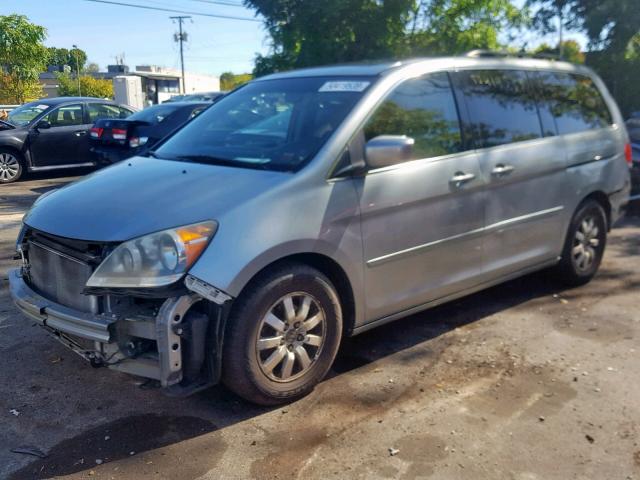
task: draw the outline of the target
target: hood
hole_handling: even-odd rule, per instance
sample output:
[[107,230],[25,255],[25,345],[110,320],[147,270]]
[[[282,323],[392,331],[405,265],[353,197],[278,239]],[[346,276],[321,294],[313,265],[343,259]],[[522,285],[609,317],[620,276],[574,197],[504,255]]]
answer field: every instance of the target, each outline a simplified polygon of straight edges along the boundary
[[5,130],[11,130],[16,128],[14,125],[6,121],[0,120],[0,131]]
[[32,228],[58,236],[81,240],[107,242],[119,242],[164,229],[195,223],[206,220],[219,220],[233,209],[286,181],[292,175],[287,173],[174,161],[144,157],[135,157],[97,172],[55,191],[36,202],[23,221]]

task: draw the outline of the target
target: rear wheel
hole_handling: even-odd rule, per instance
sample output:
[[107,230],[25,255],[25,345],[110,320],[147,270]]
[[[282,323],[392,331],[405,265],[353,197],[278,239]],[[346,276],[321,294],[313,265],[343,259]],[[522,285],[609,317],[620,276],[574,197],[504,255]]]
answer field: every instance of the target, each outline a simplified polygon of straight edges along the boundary
[[298,264],[289,264],[264,275],[250,286],[251,290],[238,299],[228,322],[228,327],[224,342],[223,367],[223,381],[234,392],[252,402],[265,405],[271,405],[288,402],[309,393],[328,371],[337,353],[342,331],[342,317],[340,304],[334,287],[322,273],[310,267]]
[[0,183],[11,183],[18,180],[23,175],[23,160],[18,154],[12,151],[0,149]]
[[594,200],[588,200],[579,207],[572,220],[564,247],[561,261],[558,266],[558,271],[563,282],[573,286],[581,285],[590,281],[595,275],[600,265],[605,249],[607,233],[607,218],[602,206]]

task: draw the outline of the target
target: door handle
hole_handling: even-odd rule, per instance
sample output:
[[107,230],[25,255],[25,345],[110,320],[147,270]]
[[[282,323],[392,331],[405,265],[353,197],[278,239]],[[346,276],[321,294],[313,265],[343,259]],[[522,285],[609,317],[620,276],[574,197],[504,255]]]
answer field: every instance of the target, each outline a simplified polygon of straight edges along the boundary
[[74,135],[79,137],[83,136],[87,134],[87,131],[85,130],[82,130],[74,132]]
[[450,183],[454,184],[457,188],[468,182],[472,180],[476,177],[476,175],[472,173],[456,172],[452,178],[451,177]]
[[514,166],[510,165],[501,164],[497,164],[492,171],[492,175],[496,176],[500,176],[508,174],[512,172],[515,168]]

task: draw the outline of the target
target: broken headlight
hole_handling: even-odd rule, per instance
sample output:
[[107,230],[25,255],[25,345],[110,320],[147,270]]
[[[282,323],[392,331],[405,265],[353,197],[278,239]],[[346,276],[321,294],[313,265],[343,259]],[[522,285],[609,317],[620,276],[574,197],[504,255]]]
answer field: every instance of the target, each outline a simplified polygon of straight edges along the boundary
[[215,233],[218,223],[210,221],[200,223],[157,232],[124,242],[114,249],[109,255],[98,267],[86,283],[88,287],[132,288],[139,287],[158,287],[168,285],[180,279],[195,262],[204,250]]

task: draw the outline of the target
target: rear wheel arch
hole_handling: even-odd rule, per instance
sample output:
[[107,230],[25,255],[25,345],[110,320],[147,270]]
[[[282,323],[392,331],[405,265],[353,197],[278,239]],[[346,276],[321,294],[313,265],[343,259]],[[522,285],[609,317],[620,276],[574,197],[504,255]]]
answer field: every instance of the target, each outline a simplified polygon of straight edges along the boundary
[[607,231],[610,231],[611,227],[611,218],[612,208],[607,194],[602,191],[598,190],[591,193],[584,197],[577,206],[573,214],[573,215],[586,203],[591,200],[593,200],[600,204],[605,212],[607,221]]

